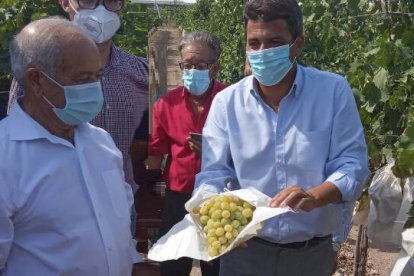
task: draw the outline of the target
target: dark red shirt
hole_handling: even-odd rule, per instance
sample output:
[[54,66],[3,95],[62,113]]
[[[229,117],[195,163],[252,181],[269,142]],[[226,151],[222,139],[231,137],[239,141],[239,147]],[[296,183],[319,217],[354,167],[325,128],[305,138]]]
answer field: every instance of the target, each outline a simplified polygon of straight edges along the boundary
[[213,80],[213,88],[209,99],[204,105],[204,110],[197,119],[192,110],[189,101],[189,92],[182,86],[170,91],[155,102],[153,109],[153,126],[149,141],[148,152],[149,155],[159,156],[168,153],[168,157],[164,173],[168,188],[173,191],[185,193],[191,193],[194,188],[195,175],[201,171],[201,160],[190,148],[186,139],[190,132],[201,133],[204,125],[213,99],[217,93],[228,86]]

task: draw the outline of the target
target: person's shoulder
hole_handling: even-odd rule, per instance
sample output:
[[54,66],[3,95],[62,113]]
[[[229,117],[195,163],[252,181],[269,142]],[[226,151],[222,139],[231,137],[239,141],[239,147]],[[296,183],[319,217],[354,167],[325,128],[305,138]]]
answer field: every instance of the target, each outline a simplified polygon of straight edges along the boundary
[[184,98],[182,97],[184,92],[183,90],[184,88],[183,86],[179,86],[167,92],[167,93],[160,97],[157,101],[161,103],[171,103],[169,104],[175,103],[182,100]]
[[346,81],[345,77],[333,72],[321,70],[317,68],[311,67],[307,67],[301,66],[301,71],[302,69],[305,77],[306,78],[308,78],[317,82],[320,80],[323,80],[333,82],[341,82]]
[[122,65],[126,63],[130,65],[132,65],[144,67],[148,69],[148,61],[146,58],[137,56],[134,55],[114,45],[113,47],[113,51],[114,51],[118,59],[120,59]]
[[229,85],[223,84],[226,86],[217,94],[216,98],[226,101],[231,99],[235,97],[245,97],[246,91],[250,91],[252,89],[253,77],[254,76],[248,76],[243,78],[237,82],[233,84]]

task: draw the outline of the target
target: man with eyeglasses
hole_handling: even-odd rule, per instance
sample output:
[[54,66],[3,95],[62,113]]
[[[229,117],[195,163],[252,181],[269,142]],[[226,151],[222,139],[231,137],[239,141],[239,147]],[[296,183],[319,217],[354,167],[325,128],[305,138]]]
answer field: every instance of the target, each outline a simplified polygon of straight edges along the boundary
[[[126,181],[131,185],[134,194],[138,187],[134,180],[129,149],[136,129],[140,124],[143,113],[148,107],[148,63],[146,59],[134,56],[113,45],[112,38],[120,27],[121,21],[120,16],[126,0],[59,0],[60,5],[74,23],[84,30],[88,36],[94,40],[99,50],[102,63],[104,66],[101,81],[104,99],[104,105],[101,112],[90,122],[94,125],[100,127],[109,132],[123,155],[123,163]],[[17,98],[23,95],[22,85],[13,80],[10,92],[8,112],[10,112],[14,105]]]
[[[209,111],[210,106],[213,99],[219,91],[223,90],[227,86],[215,80],[217,76],[220,66],[219,58],[221,50],[218,38],[214,35],[205,31],[198,31],[186,34],[179,45],[182,62],[178,63],[183,73],[183,86],[177,87],[156,101],[153,108],[153,127],[149,142],[148,153],[148,166],[152,174],[157,171],[161,174],[160,170],[163,156],[168,155],[166,165],[163,173],[166,180],[167,186],[160,230],[160,237],[167,233],[176,223],[183,219],[186,213],[184,206],[185,202],[190,198],[194,187],[195,175],[201,170],[201,150],[202,144],[199,138]],[[192,266],[192,259],[182,258],[178,260],[162,262],[160,267],[162,276],[189,276]],[[218,275],[219,260],[209,263],[201,262],[201,268],[203,275]]]

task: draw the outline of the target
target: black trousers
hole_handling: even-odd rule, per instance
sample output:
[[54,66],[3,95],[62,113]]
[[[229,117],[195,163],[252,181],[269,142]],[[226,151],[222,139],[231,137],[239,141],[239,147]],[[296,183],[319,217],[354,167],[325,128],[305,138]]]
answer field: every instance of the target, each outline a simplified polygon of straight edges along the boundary
[[[185,203],[191,198],[191,194],[187,194],[175,192],[168,189],[166,189],[164,206],[162,214],[162,220],[159,232],[159,237],[161,237],[167,233],[175,224],[182,220],[187,213],[184,207]],[[160,265],[161,276],[187,276],[191,273],[193,259],[186,258],[179,258],[181,259],[162,262]],[[201,270],[203,276],[219,276],[220,259],[218,258],[210,262],[200,262]]]

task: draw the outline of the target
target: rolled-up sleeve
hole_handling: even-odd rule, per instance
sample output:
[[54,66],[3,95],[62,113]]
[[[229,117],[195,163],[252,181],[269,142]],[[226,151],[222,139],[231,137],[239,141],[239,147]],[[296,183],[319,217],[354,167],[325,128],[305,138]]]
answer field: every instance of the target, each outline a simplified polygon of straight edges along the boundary
[[326,165],[326,174],[328,177],[326,180],[335,184],[341,192],[343,201],[352,201],[357,200],[361,193],[365,183],[370,173],[368,166],[368,156],[363,127],[361,123],[356,104],[352,91],[346,80],[344,79],[336,94],[335,103],[335,107],[336,113],[334,114],[332,132],[330,144],[330,151],[329,158]]

